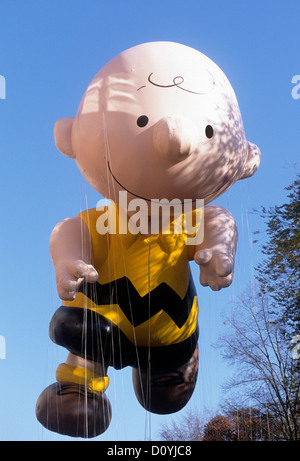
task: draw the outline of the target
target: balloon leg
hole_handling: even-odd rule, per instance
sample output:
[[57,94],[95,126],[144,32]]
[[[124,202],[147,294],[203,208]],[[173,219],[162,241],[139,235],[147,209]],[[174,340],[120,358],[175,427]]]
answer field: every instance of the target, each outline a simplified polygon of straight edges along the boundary
[[194,352],[192,357],[188,362],[176,369],[166,371],[166,372],[155,370],[141,370],[133,367],[133,383],[136,396],[140,404],[147,410],[153,413],[162,414],[168,414],[176,412],[180,410],[186,405],[193,393],[196,384],[198,371],[198,346]]
[[65,364],[61,364],[57,370],[57,382],[47,387],[41,394],[38,399],[36,406],[36,415],[39,422],[49,430],[64,435],[75,437],[89,438],[98,436],[104,432],[109,426],[111,418],[111,406],[109,401],[104,392],[108,384],[108,377],[106,377],[107,367],[101,364],[92,362],[76,356],[70,353]]

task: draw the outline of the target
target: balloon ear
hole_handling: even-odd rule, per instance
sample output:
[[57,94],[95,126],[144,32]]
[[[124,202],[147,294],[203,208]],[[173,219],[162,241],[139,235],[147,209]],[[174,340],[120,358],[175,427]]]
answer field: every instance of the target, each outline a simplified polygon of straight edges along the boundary
[[71,138],[73,122],[75,117],[67,117],[57,120],[54,127],[54,136],[56,145],[59,151],[65,155],[71,158],[75,158],[75,154],[73,151]]
[[247,178],[251,176],[255,173],[258,168],[260,163],[260,159],[261,155],[260,150],[256,145],[250,142],[248,142],[248,153],[245,165],[244,166],[242,173],[239,179],[243,179]]

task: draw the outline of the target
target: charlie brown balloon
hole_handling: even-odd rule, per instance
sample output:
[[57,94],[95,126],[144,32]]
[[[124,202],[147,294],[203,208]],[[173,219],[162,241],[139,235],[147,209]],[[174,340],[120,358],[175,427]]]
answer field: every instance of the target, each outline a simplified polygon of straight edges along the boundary
[[150,412],[167,414],[179,411],[187,404],[195,388],[198,370],[198,302],[189,262],[193,260],[199,265],[201,284],[217,291],[232,284],[237,240],[237,228],[234,218],[228,210],[210,203],[226,191],[237,181],[252,176],[260,164],[260,151],[256,145],[247,141],[237,99],[227,78],[217,65],[197,50],[173,42],[153,42],[138,45],[116,56],[97,73],[84,94],[76,116],[59,119],[54,128],[56,146],[65,155],[73,159],[88,182],[109,203],[103,204],[101,200],[96,207],[64,220],[55,226],[50,239],[50,249],[56,275],[57,290],[63,304],[54,314],[50,324],[50,339],[69,351],[66,361],[57,367],[56,380],[41,393],[36,405],[37,419],[49,430],[75,437],[94,437],[104,432],[109,426],[112,414],[111,405],[105,392],[109,384],[108,367],[119,369],[130,366],[136,396],[141,405]]

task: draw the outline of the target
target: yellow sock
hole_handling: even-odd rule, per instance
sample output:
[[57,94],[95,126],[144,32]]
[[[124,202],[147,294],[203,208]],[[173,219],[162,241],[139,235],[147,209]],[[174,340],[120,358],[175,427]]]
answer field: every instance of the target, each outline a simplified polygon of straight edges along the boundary
[[65,363],[63,363],[58,366],[56,373],[56,378],[58,382],[69,382],[77,384],[86,386],[96,392],[104,393],[107,388],[109,384],[109,378],[106,376],[101,376],[96,374],[91,370],[80,367],[73,366]]

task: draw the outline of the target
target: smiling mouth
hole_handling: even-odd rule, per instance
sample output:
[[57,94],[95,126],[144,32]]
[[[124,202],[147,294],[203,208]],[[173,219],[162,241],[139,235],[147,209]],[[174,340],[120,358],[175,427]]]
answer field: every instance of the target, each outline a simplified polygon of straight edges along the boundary
[[[107,163],[108,169],[112,177],[117,184],[124,190],[125,190],[132,195],[138,198],[145,200],[149,202],[155,202],[155,199],[150,199],[137,194],[126,188],[114,175],[111,169],[111,167],[109,161],[107,161]],[[220,190],[228,183],[230,179],[226,175],[223,179],[218,185],[215,191],[212,192],[201,198],[203,200],[216,193]],[[192,199],[192,203],[196,203],[196,199]],[[182,200],[179,201],[183,204],[185,202]],[[158,203],[160,204],[160,202],[158,199]]]
[[109,161],[107,161],[108,168],[111,175],[115,181],[121,188],[125,190],[132,195],[138,198],[151,202],[151,199],[140,196],[128,189],[122,184],[121,184],[118,180],[114,175],[111,169]]

